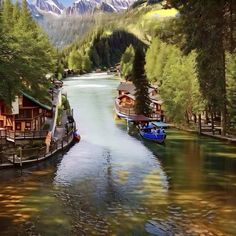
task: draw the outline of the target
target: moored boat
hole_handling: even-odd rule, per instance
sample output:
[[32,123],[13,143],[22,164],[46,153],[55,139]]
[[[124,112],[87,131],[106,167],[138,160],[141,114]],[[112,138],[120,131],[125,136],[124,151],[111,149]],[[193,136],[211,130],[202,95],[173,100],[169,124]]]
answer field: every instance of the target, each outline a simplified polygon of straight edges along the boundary
[[152,123],[148,123],[144,125],[138,125],[140,135],[145,139],[151,141],[158,143],[160,143],[160,144],[164,142],[166,138],[166,134],[164,129],[162,127],[158,128],[157,126]]
[[74,140],[77,142],[79,142],[81,138],[80,134],[79,134],[78,130],[75,130],[74,133]]

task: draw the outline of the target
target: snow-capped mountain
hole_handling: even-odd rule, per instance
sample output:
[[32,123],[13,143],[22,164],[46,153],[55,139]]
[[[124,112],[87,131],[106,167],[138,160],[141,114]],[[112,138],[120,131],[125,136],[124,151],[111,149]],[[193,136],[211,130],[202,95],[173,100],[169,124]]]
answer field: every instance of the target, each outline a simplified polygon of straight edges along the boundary
[[37,9],[39,13],[50,13],[56,15],[60,15],[64,12],[63,11],[65,8],[62,3],[61,3],[56,0],[34,0],[31,5],[32,6],[33,6]]
[[94,12],[96,10],[100,10],[104,12],[118,12],[126,9],[130,6],[136,1],[134,0],[77,0],[73,3],[74,4],[66,9],[66,14],[69,15],[76,15],[90,14]]
[[73,6],[67,8],[66,13],[67,15],[82,14],[88,14],[93,12],[98,9],[104,12],[118,12],[126,9],[130,7],[135,1],[136,0],[76,0],[73,5]]
[[59,0],[34,0],[31,4],[28,0],[28,5],[30,10],[35,18],[39,18],[43,17],[44,14],[47,13],[58,16],[63,15],[68,15],[66,16],[75,15],[88,15],[98,11],[105,12],[118,12],[126,9],[133,4],[136,0],[76,0],[73,4],[73,5],[66,8],[64,7],[62,3],[59,2]]

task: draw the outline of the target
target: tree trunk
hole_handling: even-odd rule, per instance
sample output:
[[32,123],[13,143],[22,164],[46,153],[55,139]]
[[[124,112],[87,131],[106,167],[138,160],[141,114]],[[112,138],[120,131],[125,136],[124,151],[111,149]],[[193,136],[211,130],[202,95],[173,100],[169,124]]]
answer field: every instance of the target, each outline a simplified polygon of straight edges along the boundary
[[201,114],[199,114],[198,117],[198,129],[200,135],[202,133],[201,122]]
[[221,133],[224,137],[226,134],[226,125],[227,121],[226,116],[227,118],[227,113],[226,104],[224,104],[224,107],[221,113],[221,121],[222,133]]
[[208,108],[206,106],[205,113],[205,124],[208,124],[209,123],[209,119]]
[[226,80],[225,63],[225,51],[222,52],[222,53],[224,65],[224,69],[223,73],[224,72],[222,77],[223,81],[223,86],[222,90],[223,94],[222,109],[221,116],[221,123],[222,131],[221,133],[224,137],[226,134],[226,126],[227,118],[226,120],[227,112],[227,108],[226,101],[227,103],[226,90]]
[[185,115],[187,124],[189,124],[189,116],[187,111],[186,110]]

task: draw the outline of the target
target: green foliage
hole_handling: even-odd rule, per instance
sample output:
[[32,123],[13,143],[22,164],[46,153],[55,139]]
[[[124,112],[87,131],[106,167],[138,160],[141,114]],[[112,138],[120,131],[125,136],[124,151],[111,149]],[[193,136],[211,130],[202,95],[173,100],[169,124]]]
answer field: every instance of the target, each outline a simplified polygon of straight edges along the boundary
[[61,107],[58,107],[58,111],[57,120],[56,119],[57,126],[60,126],[62,121],[63,109],[64,111],[63,106],[59,106]]
[[201,95],[199,91],[199,86],[195,69],[195,58],[196,54],[192,53],[188,56],[183,56],[180,51],[180,50],[175,47],[171,46],[170,53],[166,64],[163,70],[163,80],[162,84],[160,88],[160,92],[161,96],[164,101],[164,107],[167,117],[176,122],[188,122],[191,116],[195,114],[195,115],[203,111],[204,107],[204,102]]
[[150,108],[150,100],[148,91],[149,85],[149,84],[146,77],[144,67],[145,63],[145,59],[144,52],[140,49],[136,49],[133,63],[132,76],[132,81],[135,86],[136,90],[135,95],[136,98],[135,103],[135,110],[136,114],[140,114],[142,115],[149,116],[151,111]]
[[66,96],[63,95],[62,98],[62,105],[65,111],[66,110],[70,110],[70,105],[68,100]]
[[189,56],[184,56],[178,47],[165,43],[160,40],[155,38],[152,43],[146,54],[146,63],[145,67],[148,79],[152,82],[159,84],[161,98],[163,99],[164,103],[164,108],[166,116],[170,119],[176,122],[188,122],[192,115],[195,115],[204,110],[204,102],[202,97],[200,93],[199,85],[195,69],[196,65],[196,53],[192,52]]
[[68,63],[69,69],[72,69],[79,72],[79,74],[82,70],[82,57],[80,53],[81,52],[79,52],[74,49],[74,50],[71,51],[68,58]]
[[227,92],[228,104],[227,102],[228,108],[228,127],[232,132],[232,128],[235,132],[236,130],[236,54],[234,53],[227,53],[226,58],[226,74],[227,88]]
[[54,64],[54,52],[46,36],[33,20],[29,11],[28,12],[26,0],[22,2],[22,7],[20,8],[18,4],[14,5],[8,0],[3,3],[3,8],[0,13],[2,19],[0,27],[1,31],[0,38],[0,99],[4,99],[6,103],[10,104],[20,90],[27,90],[36,97],[40,98],[46,95],[49,84],[45,77],[47,73],[53,70]]
[[122,76],[128,79],[132,74],[133,64],[135,51],[134,53],[134,48],[131,44],[129,47],[127,47],[123,55],[122,54],[121,63],[121,72]]
[[88,55],[84,55],[82,58],[82,68],[83,72],[87,72],[85,73],[91,72],[92,66],[92,64]]
[[[109,31],[106,27],[106,30],[102,28],[92,33],[82,40],[76,42],[68,48],[63,51],[64,57],[65,59],[69,54],[68,63],[72,53],[73,57],[77,57],[75,51],[79,49],[83,59],[85,59],[84,66],[83,70],[87,72],[89,67],[94,68],[107,68],[116,64],[120,62],[122,55],[128,46],[133,45],[139,47],[146,48],[146,45],[134,35],[128,32],[121,30]],[[71,60],[69,66],[74,65],[76,60]],[[88,56],[90,60],[90,64],[88,61]]]
[[227,96],[226,89],[225,60],[225,54],[226,50],[232,51],[235,47],[234,41],[235,37],[233,26],[236,18],[233,1],[227,0],[216,1],[212,0],[207,1],[197,0],[181,1],[183,0],[172,0],[172,4],[180,10],[181,26],[182,32],[186,38],[184,46],[184,51],[188,53],[195,49],[197,53],[196,60],[197,64],[196,65],[199,83],[201,92],[212,112],[221,112],[222,116],[222,134],[226,135]]
[[50,124],[46,123],[45,123],[42,128],[44,130],[48,130],[48,132],[50,128]]
[[161,84],[163,73],[164,68],[169,56],[171,47],[166,44],[167,43],[162,43],[158,38],[154,38],[149,49],[147,50],[146,57],[146,63],[145,68],[147,75],[148,79],[152,82],[157,82],[160,84]]

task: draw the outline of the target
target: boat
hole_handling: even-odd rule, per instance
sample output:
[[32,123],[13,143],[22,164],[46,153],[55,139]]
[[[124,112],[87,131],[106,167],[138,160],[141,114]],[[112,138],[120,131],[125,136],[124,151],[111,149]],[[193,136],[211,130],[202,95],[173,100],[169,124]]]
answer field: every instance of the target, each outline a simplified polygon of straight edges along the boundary
[[160,128],[154,124],[152,123],[146,123],[145,125],[139,124],[138,126],[139,132],[142,137],[143,138],[147,140],[155,142],[160,144],[164,142],[166,138],[166,134],[164,129],[161,126]]
[[79,134],[78,130],[75,130],[74,133],[74,140],[77,142],[79,142],[81,138],[80,134]]

